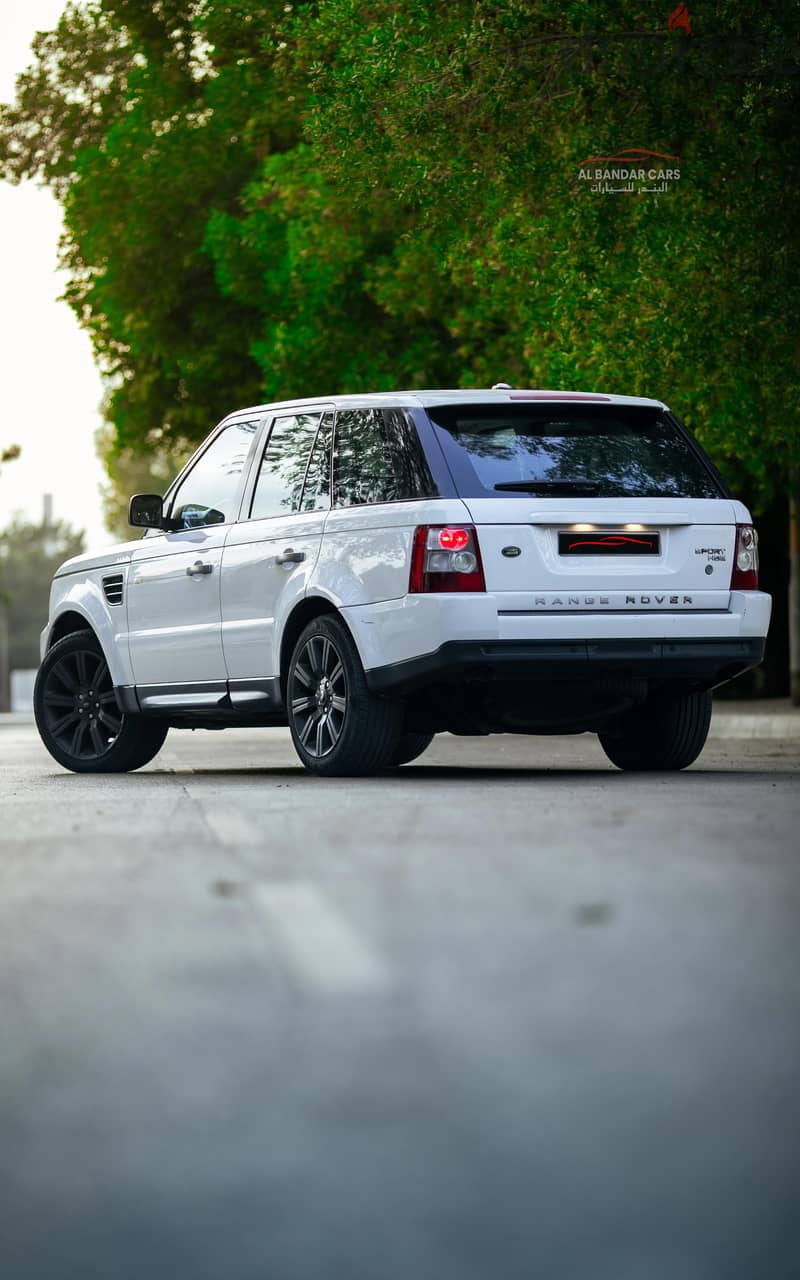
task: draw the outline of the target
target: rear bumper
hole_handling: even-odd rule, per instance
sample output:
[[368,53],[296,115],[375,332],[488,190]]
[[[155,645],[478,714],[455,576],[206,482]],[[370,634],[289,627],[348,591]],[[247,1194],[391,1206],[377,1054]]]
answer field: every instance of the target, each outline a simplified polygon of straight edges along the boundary
[[762,662],[765,645],[764,635],[732,638],[620,639],[612,638],[576,640],[457,640],[445,642],[433,652],[365,671],[368,687],[375,693],[408,692],[431,684],[491,680],[538,682],[561,678],[590,681],[610,675],[638,676],[663,681],[680,681],[711,688]]

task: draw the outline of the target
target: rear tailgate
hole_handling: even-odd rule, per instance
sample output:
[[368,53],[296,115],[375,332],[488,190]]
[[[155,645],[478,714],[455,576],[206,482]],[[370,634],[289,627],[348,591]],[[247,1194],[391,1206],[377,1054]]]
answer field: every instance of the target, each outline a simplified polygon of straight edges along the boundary
[[504,612],[727,611],[736,532],[735,506],[729,499],[674,499],[522,498],[510,495],[502,498],[462,497],[477,528],[487,590],[504,596],[497,607]]
[[480,400],[429,406],[428,413],[455,479],[457,490],[477,525],[488,591],[503,596],[502,611],[568,612],[723,612],[729,609],[736,517],[734,505],[693,439],[660,402],[544,392],[508,392],[508,401]]

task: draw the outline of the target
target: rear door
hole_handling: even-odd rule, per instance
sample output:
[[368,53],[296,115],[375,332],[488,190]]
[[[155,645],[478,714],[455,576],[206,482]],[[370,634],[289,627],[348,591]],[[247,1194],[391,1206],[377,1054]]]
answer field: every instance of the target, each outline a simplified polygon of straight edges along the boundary
[[321,406],[310,411],[277,413],[271,424],[241,518],[228,534],[222,560],[222,640],[233,705],[255,708],[278,701],[279,654],[277,643],[283,620],[305,592],[319,555],[326,514],[330,507],[330,461],[333,407]]
[[727,610],[735,540],[735,510],[699,451],[663,409],[654,405],[511,403],[449,406],[429,410],[464,501],[478,529],[487,590],[505,594],[503,608],[510,611],[569,612]]

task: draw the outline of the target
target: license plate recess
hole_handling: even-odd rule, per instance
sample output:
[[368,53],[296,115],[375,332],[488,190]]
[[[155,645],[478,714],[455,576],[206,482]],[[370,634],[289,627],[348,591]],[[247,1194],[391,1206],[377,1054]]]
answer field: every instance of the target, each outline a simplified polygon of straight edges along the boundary
[[558,547],[560,556],[588,555],[603,556],[659,555],[660,551],[660,533],[651,531],[633,532],[625,530],[604,530],[595,532],[573,531],[558,531]]

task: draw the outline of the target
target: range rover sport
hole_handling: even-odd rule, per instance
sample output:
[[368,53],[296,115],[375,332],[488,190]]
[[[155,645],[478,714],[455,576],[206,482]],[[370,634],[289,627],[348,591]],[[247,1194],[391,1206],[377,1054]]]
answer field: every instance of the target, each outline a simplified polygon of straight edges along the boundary
[[771,601],[758,587],[757,539],[749,512],[731,493],[688,432],[662,402],[624,396],[508,389],[359,395],[287,402],[237,411],[220,422],[164,495],[136,495],[130,502],[130,524],[146,529],[140,539],[69,560],[55,573],[35,695],[36,722],[47,749],[66,768],[86,772],[135,770],[156,756],[169,728],[288,725],[301,763],[317,775],[366,774],[418,758],[437,733],[596,733],[609,759],[622,770],[682,769],[697,759],[709,729],[712,690],[762,660]]

